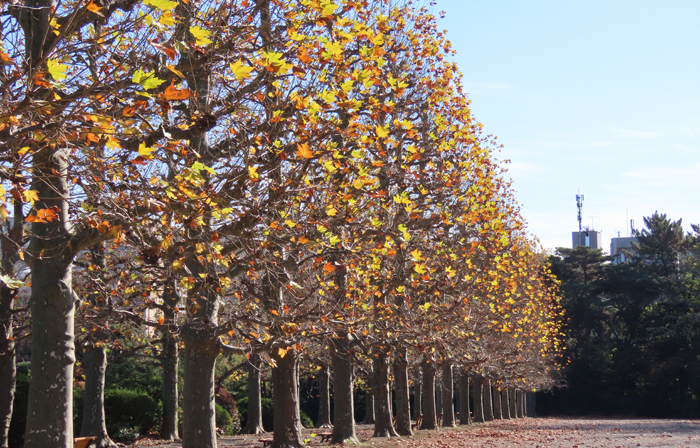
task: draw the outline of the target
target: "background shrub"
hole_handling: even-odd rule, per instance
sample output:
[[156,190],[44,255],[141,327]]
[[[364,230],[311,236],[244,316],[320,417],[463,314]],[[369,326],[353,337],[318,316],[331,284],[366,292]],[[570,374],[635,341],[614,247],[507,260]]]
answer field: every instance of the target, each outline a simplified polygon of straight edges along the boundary
[[107,389],[105,392],[105,413],[107,428],[109,434],[115,434],[120,430],[124,428],[137,428],[141,434],[158,431],[160,424],[162,412],[162,405],[146,393],[132,390],[122,389]]

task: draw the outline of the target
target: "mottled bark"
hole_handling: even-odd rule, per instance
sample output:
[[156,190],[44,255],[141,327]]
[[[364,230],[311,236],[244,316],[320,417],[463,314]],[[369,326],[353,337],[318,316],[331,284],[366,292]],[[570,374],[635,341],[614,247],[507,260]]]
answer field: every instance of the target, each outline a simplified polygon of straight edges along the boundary
[[423,391],[422,395],[423,407],[423,416],[420,429],[437,429],[437,421],[435,397],[435,382],[436,368],[432,359],[425,357],[422,366],[422,370],[423,376],[422,381]]
[[211,337],[206,330],[199,330],[188,326],[182,329],[181,334],[185,344],[184,353],[184,387],[183,394],[183,423],[182,448],[217,448],[215,417],[215,365],[219,351],[216,339]]
[[81,437],[98,437],[94,446],[99,448],[116,447],[107,434],[104,409],[104,397],[105,375],[107,364],[107,357],[106,350],[104,346],[97,347],[90,343],[85,349],[83,360],[83,366],[85,373],[85,389],[83,409],[83,416],[80,434]]
[[490,380],[484,378],[482,387],[483,393],[483,399],[484,421],[490,421],[494,420],[493,407]]
[[500,392],[496,386],[492,386],[491,388],[493,404],[493,411],[494,419],[498,420],[503,419],[502,411],[501,407]]
[[505,386],[500,392],[501,409],[503,418],[506,419],[510,419],[511,417],[510,413],[510,409],[508,397],[508,390]]
[[0,448],[8,448],[8,437],[9,429],[12,413],[16,379],[15,346],[13,335],[13,323],[12,302],[15,295],[14,290],[8,287],[4,284],[0,284]]
[[330,410],[330,370],[328,364],[323,364],[318,374],[319,402],[319,412],[316,426],[320,428],[332,428]]
[[474,411],[473,421],[477,423],[485,422],[483,393],[484,387],[484,381],[483,377],[477,374],[473,376],[473,389]]
[[523,392],[519,390],[515,390],[516,404],[516,414],[518,418],[524,418],[524,409],[523,396]]
[[248,399],[247,418],[246,426],[241,431],[242,434],[260,434],[265,432],[263,427],[262,418],[261,383],[261,374],[260,370],[262,366],[262,361],[259,355],[255,354],[251,354],[248,360],[247,394]]
[[442,411],[443,415],[442,422],[442,427],[452,427],[456,426],[454,410],[454,404],[453,373],[452,364],[443,365],[442,372]]
[[470,408],[469,397],[469,375],[460,372],[459,379],[459,407],[460,425],[471,425],[472,423]]
[[412,411],[412,418],[414,421],[418,419],[418,416],[422,414],[422,379],[420,373],[415,376],[413,387],[414,391],[414,401]]
[[374,394],[374,388],[373,384],[374,380],[374,375],[373,362],[370,366],[370,374],[367,382],[367,386],[364,397],[365,399],[365,417],[361,424],[375,424],[375,417]]
[[353,392],[352,357],[350,350],[348,334],[346,334],[341,337],[334,340],[334,346],[332,349],[332,361],[334,389],[334,417],[332,438],[330,443],[337,444],[349,443],[354,444],[360,443],[356,435],[354,417]]
[[289,348],[284,356],[274,350],[271,356],[276,365],[272,368],[273,394],[274,411],[273,418],[273,439],[272,448],[302,448],[304,444],[301,428],[298,399],[298,391],[297,360],[298,354],[294,348]]
[[[439,415],[442,411],[443,407],[442,400],[442,388],[441,381],[436,378],[435,393],[435,401],[436,415]],[[436,377],[438,373],[436,369]]]
[[510,411],[510,417],[513,418],[518,418],[517,412],[516,409],[516,402],[515,389],[511,387],[512,388],[508,388],[508,395]]
[[[32,328],[31,378],[29,390],[28,412],[24,448],[68,448],[73,446],[73,390],[72,386],[75,357],[74,334],[74,299],[70,261],[73,257],[63,253],[64,247],[56,247],[55,221],[47,224],[33,223],[33,234],[30,250],[33,254],[45,253],[43,259],[36,257],[32,271],[32,290],[31,294]],[[56,191],[39,193],[44,196],[57,196]],[[67,218],[67,212],[60,222]],[[57,171],[63,172],[65,166]]]
[[[161,340],[162,348],[161,356],[162,370],[162,403],[163,411],[160,435],[163,440],[179,441],[178,424],[178,365],[179,361],[178,356],[179,352],[178,341],[176,333],[166,327],[162,332]],[[179,298],[176,292],[175,279],[170,277],[166,282],[163,298],[164,312],[163,310],[164,324],[175,326],[175,310],[179,302]]]
[[390,366],[389,357],[384,348],[379,348],[374,351],[373,366],[373,392],[375,407],[375,427],[373,437],[394,437],[398,436],[393,427],[392,419],[390,387],[389,382],[389,368]]
[[536,417],[536,393],[534,392],[527,392],[526,395],[526,416],[528,417],[532,417],[532,418]]
[[413,433],[411,426],[410,409],[410,395],[408,375],[408,367],[407,350],[404,348],[397,348],[394,354],[394,361],[393,365],[395,382],[396,404],[396,432],[402,436],[411,436]]

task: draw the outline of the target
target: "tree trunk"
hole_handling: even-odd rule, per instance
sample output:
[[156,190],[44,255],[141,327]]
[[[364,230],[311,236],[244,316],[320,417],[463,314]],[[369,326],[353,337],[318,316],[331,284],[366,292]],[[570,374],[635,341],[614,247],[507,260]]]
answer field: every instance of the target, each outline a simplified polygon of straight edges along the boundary
[[321,370],[318,375],[319,387],[319,412],[316,426],[320,428],[332,428],[330,410],[330,370],[328,364],[323,364]]
[[353,394],[352,359],[352,355],[350,351],[348,335],[346,333],[342,338],[334,339],[335,346],[332,350],[332,361],[334,385],[334,417],[332,438],[331,443],[336,444],[342,444],[347,443],[356,444],[360,443],[356,435],[354,417]]
[[367,389],[364,396],[365,400],[365,417],[361,424],[375,424],[375,417],[374,394],[374,369],[373,362],[370,366],[370,374],[367,383]]
[[504,387],[500,392],[501,409],[503,418],[506,419],[510,419],[511,417],[510,413],[510,409],[508,397],[508,391],[507,387]]
[[493,407],[492,396],[491,391],[490,380],[484,378],[482,387],[483,393],[483,397],[484,421],[490,421],[494,420]]
[[198,330],[188,326],[182,329],[181,334],[185,344],[183,407],[183,423],[182,448],[217,448],[215,414],[215,365],[219,351],[216,339],[208,335],[206,330]]
[[459,379],[459,405],[460,425],[471,425],[472,423],[469,400],[469,375],[460,372]]
[[510,418],[518,418],[517,412],[516,409],[516,398],[515,389],[511,387],[511,388],[508,389],[508,396],[510,411]]
[[485,422],[484,409],[484,401],[483,396],[484,384],[483,377],[477,374],[473,378],[473,388],[474,410],[474,416],[473,418],[474,422],[479,423]]
[[501,407],[500,392],[495,385],[491,387],[493,406],[494,419],[500,420],[503,419],[502,411]]
[[96,447],[101,448],[112,447],[116,447],[116,444],[112,442],[107,433],[105,421],[104,404],[104,396],[105,374],[107,363],[107,356],[105,346],[96,347],[91,346],[86,348],[83,360],[83,365],[85,373],[85,390],[83,410],[83,416],[80,434],[81,437],[97,437]]
[[422,416],[422,385],[421,376],[420,372],[416,376],[414,382],[414,403],[412,411],[412,417],[415,422],[421,414]]
[[286,354],[282,357],[278,351],[273,350],[271,357],[276,365],[272,368],[273,394],[274,413],[273,418],[273,439],[272,448],[300,448],[304,446],[303,436],[300,430],[301,425],[298,402],[298,396],[297,355],[295,348],[288,348]]
[[410,436],[413,434],[411,426],[410,409],[410,393],[408,377],[408,365],[407,352],[406,348],[400,347],[395,352],[393,365],[394,371],[396,398],[396,432],[402,436]]
[[451,363],[442,367],[442,384],[443,382],[442,391],[442,411],[443,415],[442,422],[442,427],[455,427],[454,403],[453,376],[453,371]]
[[0,448],[8,448],[8,440],[9,428],[12,414],[16,380],[15,345],[13,337],[13,324],[12,303],[15,296],[15,291],[4,284],[0,284]]
[[532,392],[528,392],[527,394],[526,392],[526,415],[533,418],[536,417],[536,393]]
[[435,397],[435,379],[436,369],[433,360],[426,356],[422,364],[423,380],[422,378],[423,392],[422,396],[423,406],[423,417],[420,429],[426,429],[431,430],[437,428],[437,421]]
[[[436,415],[438,415],[443,412],[442,411],[443,407],[442,400],[442,390],[441,379],[439,382],[436,378],[435,395],[435,403]],[[438,373],[436,368],[436,376],[437,376]]]
[[523,392],[519,390],[515,390],[516,402],[516,414],[518,418],[524,418],[524,409],[523,396]]
[[[73,327],[74,317],[74,300],[70,264],[65,264],[62,255],[35,260],[32,275],[31,307],[32,311],[32,336],[31,377],[29,391],[28,411],[24,448],[67,448],[73,446],[73,412],[72,408],[73,394],[73,368],[75,360],[75,353]],[[47,237],[40,245],[50,245],[51,238]],[[35,235],[45,233],[34,230]]]
[[[74,294],[72,288],[71,264],[73,256],[70,240],[68,204],[70,196],[67,180],[68,150],[48,143],[33,154],[31,190],[35,190],[39,200],[34,203],[35,209],[55,209],[59,218],[49,222],[33,222],[28,249],[25,256],[32,270],[32,288],[30,301],[32,314],[32,347],[28,410],[24,448],[68,448],[73,446],[72,409],[72,385],[75,357],[74,334]],[[20,21],[24,34],[26,62],[32,73],[45,58],[45,50],[50,32],[50,17],[53,17],[55,3],[51,0],[24,0],[24,4],[27,8]]]
[[246,425],[241,432],[243,434],[260,434],[265,432],[262,421],[261,381],[261,370],[262,362],[260,356],[256,354],[251,354],[248,361],[247,393],[248,399],[247,420]]
[[[163,440],[179,441],[178,424],[178,361],[179,348],[176,334],[169,329],[163,329],[161,338],[162,346],[161,360],[162,364],[162,398],[163,414],[160,435]],[[164,312],[164,322],[168,325],[175,325],[175,309],[180,299],[175,292],[174,279],[168,279],[163,297],[165,307]]]
[[299,432],[301,435],[305,428],[301,420],[301,387],[299,367],[299,362],[295,362],[294,374],[296,383],[296,395],[297,413],[299,416],[298,422]]
[[373,361],[373,391],[375,406],[375,427],[373,437],[394,437],[398,436],[393,427],[390,403],[389,370],[389,358],[386,352],[386,348],[380,348],[375,350]]

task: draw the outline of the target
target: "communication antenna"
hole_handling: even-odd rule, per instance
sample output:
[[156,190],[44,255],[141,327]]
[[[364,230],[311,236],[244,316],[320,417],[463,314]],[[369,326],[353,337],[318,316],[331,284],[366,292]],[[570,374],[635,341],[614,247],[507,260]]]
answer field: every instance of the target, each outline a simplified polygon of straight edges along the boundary
[[585,242],[582,231],[582,208],[584,199],[584,195],[580,194],[579,190],[579,194],[576,195],[576,199],[578,211],[579,234],[580,242],[581,240],[581,245],[585,245]]

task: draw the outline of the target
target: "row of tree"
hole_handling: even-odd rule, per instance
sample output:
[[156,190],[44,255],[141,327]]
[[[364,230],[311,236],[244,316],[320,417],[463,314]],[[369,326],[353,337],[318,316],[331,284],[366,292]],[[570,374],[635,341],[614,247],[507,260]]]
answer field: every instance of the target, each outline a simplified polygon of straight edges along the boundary
[[559,309],[551,275],[525,230],[503,170],[492,157],[494,144],[472,117],[447,41],[425,9],[383,0],[230,0],[224,1],[116,0],[3,2],[3,44],[0,54],[0,160],[3,269],[1,374],[0,415],[9,422],[14,372],[14,340],[25,329],[13,304],[23,283],[30,289],[31,373],[25,447],[70,447],[73,442],[71,401],[76,341],[81,347],[86,377],[86,403],[94,403],[81,429],[108,442],[100,409],[107,344],[140,333],[139,340],[155,338],[163,360],[163,431],[168,438],[178,437],[177,350],[184,349],[183,447],[215,447],[214,366],[222,352],[242,353],[271,364],[275,409],[274,446],[302,446],[298,407],[298,372],[301,355],[326,359],[333,371],[335,406],[334,443],[355,438],[352,414],[353,358],[358,350],[370,354],[373,363],[377,435],[395,435],[389,410],[388,381],[392,355],[398,394],[397,424],[408,430],[408,355],[420,357],[428,386],[438,365],[451,364],[521,390],[550,387],[560,346]]
[[625,263],[614,264],[599,250],[583,247],[573,249],[559,248],[557,254],[551,258],[552,268],[562,283],[561,289],[566,310],[568,339],[566,355],[571,362],[565,369],[568,387],[540,397],[541,410],[549,413],[634,415],[654,417],[700,418],[700,298],[698,287],[700,259],[700,234],[696,225],[691,233],[684,232],[681,221],[669,219],[665,214],[655,213],[644,219],[646,229],[635,232],[636,242]]

